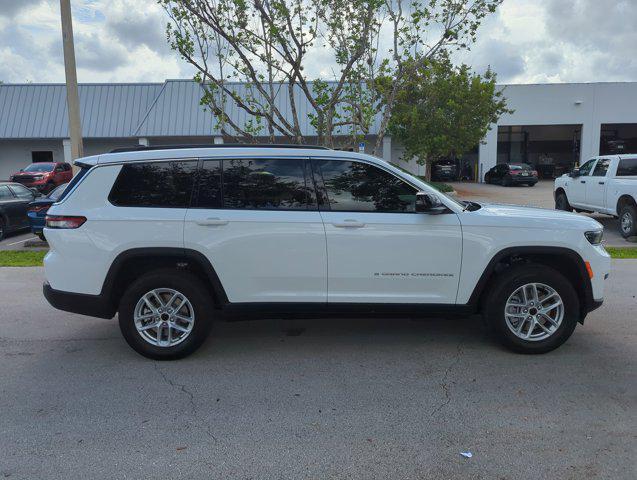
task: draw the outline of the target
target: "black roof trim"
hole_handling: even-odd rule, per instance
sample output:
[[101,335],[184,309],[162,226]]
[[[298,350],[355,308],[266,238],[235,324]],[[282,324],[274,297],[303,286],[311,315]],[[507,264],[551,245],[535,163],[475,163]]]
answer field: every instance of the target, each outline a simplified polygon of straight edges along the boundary
[[273,148],[296,149],[325,150],[329,150],[329,148],[323,146],[309,145],[285,144],[240,144],[233,143],[229,144],[188,144],[166,145],[162,145],[126,147],[117,148],[110,151],[110,153],[117,153],[141,151],[162,150],[189,149],[190,148]]

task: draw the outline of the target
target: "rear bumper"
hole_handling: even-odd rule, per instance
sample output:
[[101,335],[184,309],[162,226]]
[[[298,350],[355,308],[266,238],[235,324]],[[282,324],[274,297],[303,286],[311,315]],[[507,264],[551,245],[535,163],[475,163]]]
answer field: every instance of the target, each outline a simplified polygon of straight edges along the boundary
[[69,312],[95,317],[109,319],[115,315],[116,309],[110,300],[106,297],[102,295],[92,295],[61,291],[53,289],[46,281],[43,286],[43,293],[50,305],[57,309]]
[[535,177],[512,176],[511,176],[511,183],[516,184],[525,184],[530,183],[534,184],[538,182],[538,179]]

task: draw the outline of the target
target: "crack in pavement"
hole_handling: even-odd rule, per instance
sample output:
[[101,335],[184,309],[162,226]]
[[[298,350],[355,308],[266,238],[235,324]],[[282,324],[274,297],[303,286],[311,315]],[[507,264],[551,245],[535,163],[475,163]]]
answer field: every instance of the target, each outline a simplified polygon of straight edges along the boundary
[[[197,406],[194,398],[194,394],[183,384],[178,383],[170,379],[166,373],[159,367],[159,362],[155,362],[154,366],[156,371],[158,372],[166,384],[170,385],[171,387],[176,388],[188,396],[189,400],[192,410],[192,417],[197,421],[199,416]],[[208,437],[212,439],[216,445],[217,441],[211,430],[211,425],[207,422],[204,430]]]
[[450,363],[446,369],[443,375],[441,383],[439,384],[443,391],[445,396],[445,400],[432,411],[430,417],[432,417],[439,412],[451,402],[451,396],[449,386],[447,383],[447,379],[451,371],[459,363],[463,353],[462,345],[463,341],[462,339],[458,344],[456,350],[456,354],[454,355],[454,359]]

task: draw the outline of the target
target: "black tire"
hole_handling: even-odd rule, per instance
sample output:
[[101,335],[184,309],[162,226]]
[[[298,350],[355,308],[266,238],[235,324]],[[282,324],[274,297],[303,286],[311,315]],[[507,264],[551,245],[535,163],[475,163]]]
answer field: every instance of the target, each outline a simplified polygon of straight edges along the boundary
[[36,233],[37,237],[42,241],[46,242],[46,239],[43,233],[44,232],[40,232]]
[[[132,283],[123,296],[120,302],[118,313],[120,329],[127,343],[137,352],[146,357],[157,360],[173,360],[186,357],[198,349],[208,336],[212,325],[212,316],[214,308],[213,300],[198,278],[190,273],[171,269],[161,269],[145,274]],[[186,338],[182,342],[175,345],[165,347],[154,345],[145,340],[137,330],[134,319],[134,313],[137,304],[146,293],[159,288],[174,289],[187,297],[194,311],[194,321],[192,329]]]
[[[562,274],[547,266],[532,264],[525,264],[509,268],[499,275],[489,287],[489,292],[484,311],[489,326],[494,335],[505,347],[518,353],[531,354],[539,354],[551,351],[563,344],[572,334],[580,317],[580,308],[578,296],[571,283]],[[504,313],[507,300],[518,288],[529,283],[541,283],[550,287],[558,293],[562,300],[564,307],[564,315],[561,323],[549,337],[541,340],[532,341],[523,339],[514,334],[507,324]]]
[[573,209],[568,201],[568,199],[565,193],[564,192],[560,192],[556,194],[555,201],[555,209],[558,210],[567,211],[572,213]]
[[6,227],[3,219],[1,217],[0,220],[0,241],[3,239],[6,233]]
[[637,208],[633,205],[624,205],[620,210],[619,214],[620,230],[622,237],[627,238],[637,235]]
[[502,179],[502,186],[506,187],[510,187],[511,185],[511,180],[506,176],[505,175]]

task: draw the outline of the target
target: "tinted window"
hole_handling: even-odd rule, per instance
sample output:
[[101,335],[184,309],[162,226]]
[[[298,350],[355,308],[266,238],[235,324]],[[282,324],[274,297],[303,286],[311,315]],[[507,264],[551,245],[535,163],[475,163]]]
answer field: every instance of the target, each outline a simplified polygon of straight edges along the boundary
[[67,188],[64,189],[61,194],[57,200],[58,202],[65,198],[71,191],[89,171],[91,167],[83,166],[75,175],[69,183],[68,182]]
[[27,188],[23,186],[16,184],[12,185],[11,184],[11,188],[15,194],[19,199],[26,200],[33,200],[35,196],[33,192]]
[[529,170],[532,168],[528,165],[524,164],[509,164],[510,170]]
[[170,162],[159,162],[127,164],[123,166],[111,191],[108,199],[117,206],[144,207],[161,207],[184,208],[189,205],[197,165],[197,161],[174,161]]
[[198,206],[204,208],[222,208],[221,185],[221,181],[222,169],[221,160],[207,160],[203,162],[203,166],[199,174],[198,191]]
[[316,165],[321,172],[330,208],[334,211],[358,211],[399,213],[404,212],[415,212],[416,189],[392,174],[372,165],[358,162],[342,161],[317,161]]
[[579,168],[580,175],[588,175],[593,167],[594,163],[595,163],[595,159],[593,159],[588,161]]
[[634,159],[621,159],[619,163],[617,172],[617,176],[637,176],[637,159],[633,158]]
[[13,200],[14,200],[14,196],[13,195],[7,186],[1,186],[0,184],[0,201]]
[[306,184],[304,159],[233,159],[223,161],[223,202],[224,208],[246,209],[274,209],[297,210],[307,209],[312,202]]
[[606,159],[600,159],[597,163],[592,174],[594,176],[606,176],[610,162],[610,160]]
[[57,201],[60,197],[64,191],[65,189],[69,184],[62,184],[57,187],[51,192],[47,195],[47,198]]

